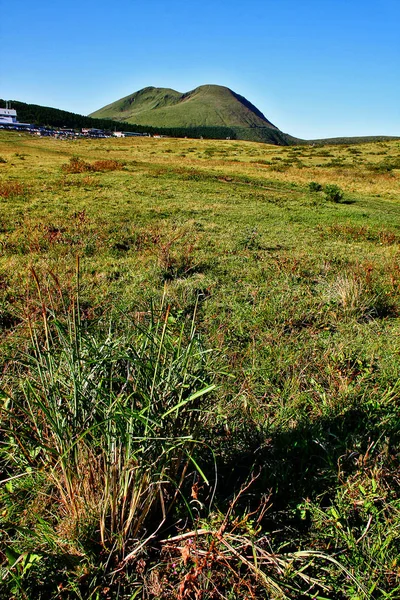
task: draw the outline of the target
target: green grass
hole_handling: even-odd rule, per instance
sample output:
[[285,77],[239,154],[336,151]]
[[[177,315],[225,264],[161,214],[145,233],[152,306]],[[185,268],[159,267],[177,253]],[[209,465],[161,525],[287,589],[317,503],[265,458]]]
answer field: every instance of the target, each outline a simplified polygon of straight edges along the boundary
[[[2,132],[0,141],[0,225],[0,309],[3,400],[1,502],[1,574],[5,598],[82,598],[179,597],[179,589],[189,597],[223,597],[373,599],[398,597],[400,583],[399,378],[400,224],[399,143],[395,141],[353,146],[304,146],[285,148],[233,141],[141,139],[63,141]],[[80,258],[79,309],[76,305],[76,258]],[[340,188],[339,201],[329,195]]]

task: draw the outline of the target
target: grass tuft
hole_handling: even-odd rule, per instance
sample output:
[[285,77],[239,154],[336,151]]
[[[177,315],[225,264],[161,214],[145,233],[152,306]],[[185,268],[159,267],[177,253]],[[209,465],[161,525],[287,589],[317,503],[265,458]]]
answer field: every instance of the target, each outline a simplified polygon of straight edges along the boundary
[[18,363],[21,370],[20,390],[8,398],[4,427],[9,439],[10,477],[19,477],[23,470],[43,479],[58,517],[51,525],[50,513],[38,511],[36,524],[46,518],[53,535],[61,536],[72,552],[80,552],[79,547],[96,544],[123,557],[136,552],[152,539],[167,521],[176,502],[180,501],[185,478],[193,468],[205,479],[195,460],[198,433],[208,417],[209,397],[214,385],[207,369],[207,352],[202,349],[194,324],[177,326],[168,309],[162,305],[159,311],[150,310],[144,325],[131,325],[131,331],[125,335],[117,335],[111,326],[106,330],[82,323],[79,297],[66,314],[58,315],[44,303],[41,285],[35,273],[42,313],[41,327],[29,318],[32,344],[31,351]]

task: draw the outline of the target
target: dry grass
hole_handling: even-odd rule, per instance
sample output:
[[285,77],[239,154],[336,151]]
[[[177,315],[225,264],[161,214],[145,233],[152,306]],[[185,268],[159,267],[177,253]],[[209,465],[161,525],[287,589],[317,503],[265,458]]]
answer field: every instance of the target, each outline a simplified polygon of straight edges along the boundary
[[109,160],[100,160],[96,161],[92,164],[93,170],[98,172],[111,171],[119,170],[123,168],[125,164],[125,163],[122,162],[117,160],[107,159]]

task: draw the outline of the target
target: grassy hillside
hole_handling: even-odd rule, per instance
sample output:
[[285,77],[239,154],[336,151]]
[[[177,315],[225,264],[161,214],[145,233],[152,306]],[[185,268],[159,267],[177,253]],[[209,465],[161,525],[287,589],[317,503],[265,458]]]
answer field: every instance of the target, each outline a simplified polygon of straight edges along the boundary
[[192,91],[182,94],[171,89],[148,87],[94,112],[91,116],[98,118],[104,118],[157,127],[182,127],[186,128],[201,127],[224,127],[232,129],[236,135],[237,139],[247,139],[255,141],[267,141],[286,145],[291,138],[281,132],[253,105],[248,100],[225,87],[214,85],[206,85],[199,87]]
[[194,126],[257,126],[277,128],[265,118],[265,116],[246,100],[225,87],[214,85],[205,85],[187,93],[182,94],[171,89],[148,87],[113,103],[93,113],[93,116],[106,116],[110,118],[120,117],[119,120],[144,124],[152,123],[160,127],[177,126],[189,127]]
[[396,141],[360,145],[278,147],[247,142],[137,138],[63,141],[0,131],[0,354],[1,358],[0,453],[0,599],[36,599],[221,598],[396,600],[400,595],[400,335],[400,143]]

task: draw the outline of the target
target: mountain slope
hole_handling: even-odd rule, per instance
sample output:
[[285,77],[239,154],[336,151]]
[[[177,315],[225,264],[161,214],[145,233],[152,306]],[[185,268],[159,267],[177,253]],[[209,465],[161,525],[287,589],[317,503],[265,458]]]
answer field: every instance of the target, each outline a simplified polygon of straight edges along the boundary
[[244,139],[282,144],[293,143],[296,139],[283,133],[274,125],[253,105],[245,98],[225,87],[214,85],[205,85],[183,94],[171,89],[148,87],[104,107],[92,113],[90,117],[111,119],[141,125],[164,128],[211,128],[215,127],[233,130],[236,139]]

